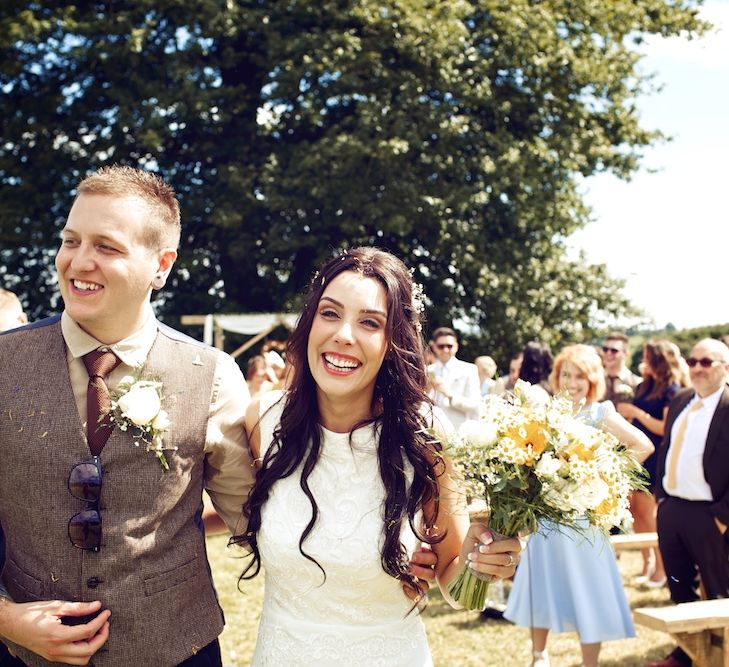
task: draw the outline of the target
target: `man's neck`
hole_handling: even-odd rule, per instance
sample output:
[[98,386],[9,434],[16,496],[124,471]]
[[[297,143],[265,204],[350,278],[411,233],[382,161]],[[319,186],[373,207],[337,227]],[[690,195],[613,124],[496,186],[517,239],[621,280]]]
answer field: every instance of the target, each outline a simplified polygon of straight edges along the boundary
[[626,368],[626,367],[622,364],[617,367],[617,370],[613,371],[609,370],[607,371],[608,377],[618,377],[622,376]]

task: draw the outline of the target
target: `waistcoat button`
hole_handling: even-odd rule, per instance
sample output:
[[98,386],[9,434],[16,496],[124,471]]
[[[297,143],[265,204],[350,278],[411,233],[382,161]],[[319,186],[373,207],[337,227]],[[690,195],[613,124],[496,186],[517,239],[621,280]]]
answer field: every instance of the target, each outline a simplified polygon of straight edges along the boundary
[[93,589],[97,588],[97,587],[100,583],[104,583],[102,579],[97,577],[92,577],[88,579],[86,583],[88,588]]

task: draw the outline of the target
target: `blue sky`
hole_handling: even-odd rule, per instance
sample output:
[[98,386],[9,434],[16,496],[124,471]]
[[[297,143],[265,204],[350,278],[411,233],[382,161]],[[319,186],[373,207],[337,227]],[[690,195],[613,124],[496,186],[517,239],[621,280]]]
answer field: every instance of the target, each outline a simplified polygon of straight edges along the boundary
[[586,250],[588,261],[606,263],[612,275],[626,280],[625,294],[660,327],[670,322],[681,328],[729,322],[729,208],[726,203],[729,185],[729,0],[712,0],[704,4],[700,15],[715,25],[715,31],[699,40],[652,38],[643,49],[642,71],[655,73],[657,81],[663,83],[663,90],[639,101],[644,128],[659,129],[673,138],[670,142],[654,146],[646,151],[643,169],[628,183],[606,174],[586,180],[586,200],[593,209],[594,222],[570,238],[571,247]]

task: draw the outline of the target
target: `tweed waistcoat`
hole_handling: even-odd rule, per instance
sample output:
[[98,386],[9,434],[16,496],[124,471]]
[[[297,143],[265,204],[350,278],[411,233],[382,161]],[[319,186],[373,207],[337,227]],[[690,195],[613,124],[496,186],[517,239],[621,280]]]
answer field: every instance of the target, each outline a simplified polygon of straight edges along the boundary
[[[115,428],[101,454],[103,476],[101,492],[102,542],[99,552],[79,550],[70,543],[67,532],[69,517],[85,508],[85,502],[72,497],[67,488],[68,473],[74,465],[91,457],[70,384],[65,345],[57,317],[0,337],[0,463],[0,519],[6,535],[6,562],[1,579],[16,602],[60,599],[72,601],[100,600],[111,611],[109,640],[91,660],[96,667],[163,667],[177,665],[221,634],[224,623],[209,571],[200,516],[204,468],[204,446],[217,352],[162,326],[149,354],[142,377],[161,380],[171,427],[164,435],[165,448],[170,470],[165,473],[155,455],[136,443],[132,433]],[[51,665],[40,657],[18,647],[19,656],[30,666]]]

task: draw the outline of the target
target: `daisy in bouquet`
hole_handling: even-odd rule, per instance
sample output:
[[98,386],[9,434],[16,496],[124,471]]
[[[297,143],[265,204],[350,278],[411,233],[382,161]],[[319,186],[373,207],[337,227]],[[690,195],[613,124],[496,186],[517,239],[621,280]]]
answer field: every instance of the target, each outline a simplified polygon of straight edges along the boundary
[[[642,469],[632,454],[613,435],[576,419],[574,401],[567,395],[556,396],[545,403],[533,403],[529,400],[530,384],[519,381],[511,395],[504,397],[488,396],[483,404],[481,420],[466,422],[450,437],[447,447],[465,481],[467,492],[472,501],[485,501],[489,514],[489,525],[496,532],[509,537],[535,532],[540,521],[584,533],[585,523],[605,530],[630,521],[628,496],[631,490],[642,487]],[[467,567],[449,588],[451,595],[467,609],[483,609],[486,599],[488,582]]]

